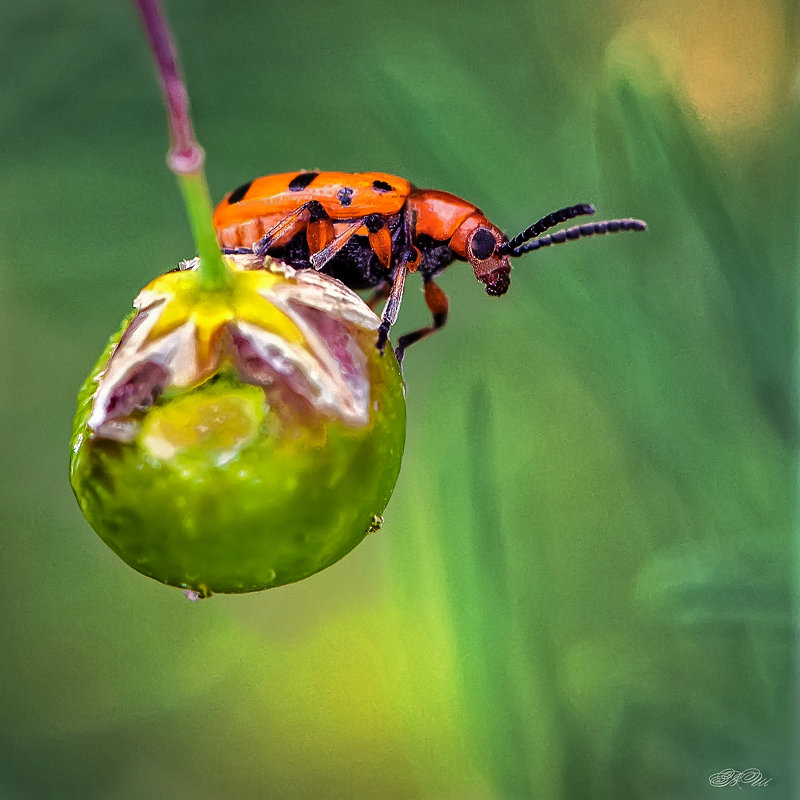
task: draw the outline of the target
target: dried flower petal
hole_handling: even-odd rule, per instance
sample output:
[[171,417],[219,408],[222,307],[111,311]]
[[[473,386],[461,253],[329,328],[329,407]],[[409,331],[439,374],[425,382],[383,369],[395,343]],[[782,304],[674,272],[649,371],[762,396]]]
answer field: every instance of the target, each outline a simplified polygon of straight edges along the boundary
[[289,403],[292,393],[321,417],[337,417],[351,426],[367,424],[369,385],[365,356],[352,339],[357,330],[376,331],[380,319],[344,285],[311,271],[299,271],[273,262],[268,269],[252,267],[258,263],[247,257],[231,257],[235,285],[230,292],[199,293],[194,275],[198,261],[184,262],[181,270],[163,275],[144,288],[133,304],[138,312],[122,337],[98,383],[89,425],[96,435],[129,442],[140,428],[134,412],[146,410],[163,391],[199,385],[229,362],[242,380],[278,394],[281,403]]

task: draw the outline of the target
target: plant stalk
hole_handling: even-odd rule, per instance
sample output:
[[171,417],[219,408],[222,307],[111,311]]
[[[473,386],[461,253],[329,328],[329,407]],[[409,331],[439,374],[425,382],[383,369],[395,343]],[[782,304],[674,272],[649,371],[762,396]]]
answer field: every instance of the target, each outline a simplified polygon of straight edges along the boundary
[[178,63],[177,49],[159,0],[134,0],[142,21],[154,59],[166,109],[171,142],[167,158],[168,165],[177,177],[186,208],[200,260],[199,277],[201,286],[209,291],[226,288],[230,283],[230,272],[220,252],[212,222],[213,211],[204,170],[204,152],[196,139],[191,119],[188,94]]

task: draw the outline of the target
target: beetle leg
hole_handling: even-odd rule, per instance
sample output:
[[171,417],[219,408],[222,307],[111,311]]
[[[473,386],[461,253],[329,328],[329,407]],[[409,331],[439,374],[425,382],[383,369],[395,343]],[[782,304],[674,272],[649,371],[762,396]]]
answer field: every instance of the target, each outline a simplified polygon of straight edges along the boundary
[[406,254],[404,263],[406,268],[409,272],[416,272],[421,262],[422,258],[420,250],[415,246],[412,245],[410,251]]
[[411,272],[416,272],[422,261],[422,256],[419,248],[414,245],[414,239],[417,214],[407,201],[401,215],[399,238],[397,243],[398,253],[397,262]]
[[424,284],[424,293],[426,304],[433,315],[432,324],[406,334],[400,337],[395,352],[398,360],[401,364],[405,349],[414,343],[428,336],[443,327],[447,320],[449,308],[449,301],[446,294],[432,279]]
[[309,224],[330,219],[319,201],[312,200],[305,203],[289,214],[273,227],[260,239],[253,245],[253,252],[260,257],[264,257],[275,242],[286,237],[290,238],[304,229],[308,230]]
[[309,204],[309,213],[310,217],[306,229],[306,238],[308,245],[310,254],[313,255],[327,247],[335,238],[334,227],[332,220],[320,203],[313,201],[315,205]]
[[377,348],[382,354],[387,343],[390,328],[396,321],[399,313],[403,292],[405,280],[408,271],[404,265],[397,268],[389,295],[385,306],[382,313],[381,322],[378,333]]
[[402,214],[403,253],[409,254],[416,249],[414,246],[414,241],[416,234],[417,213],[407,199]]
[[373,214],[366,217],[364,222],[368,232],[368,238],[370,246],[384,268],[389,269],[391,265],[392,247],[392,240],[390,231],[383,217],[379,214]]
[[312,254],[310,258],[311,265],[314,269],[319,270],[323,268],[342,248],[349,240],[364,224],[364,218],[358,218],[349,224],[345,230],[337,236],[326,246],[318,252]]
[[365,301],[369,308],[374,311],[375,307],[378,303],[387,299],[389,292],[390,284],[384,283],[371,294]]

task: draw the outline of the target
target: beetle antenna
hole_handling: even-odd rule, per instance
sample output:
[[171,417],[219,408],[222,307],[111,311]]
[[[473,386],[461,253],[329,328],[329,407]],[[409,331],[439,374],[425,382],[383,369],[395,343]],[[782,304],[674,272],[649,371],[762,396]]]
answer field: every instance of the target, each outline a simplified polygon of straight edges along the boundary
[[560,244],[569,241],[592,236],[596,234],[601,235],[626,231],[644,231],[648,227],[644,221],[631,218],[618,219],[578,225],[543,236],[534,239],[511,250],[510,255],[515,257],[534,250],[554,244]]
[[524,243],[562,222],[584,215],[590,215],[595,213],[595,208],[590,204],[579,204],[555,211],[543,217],[503,245],[499,249],[499,254],[511,253]]

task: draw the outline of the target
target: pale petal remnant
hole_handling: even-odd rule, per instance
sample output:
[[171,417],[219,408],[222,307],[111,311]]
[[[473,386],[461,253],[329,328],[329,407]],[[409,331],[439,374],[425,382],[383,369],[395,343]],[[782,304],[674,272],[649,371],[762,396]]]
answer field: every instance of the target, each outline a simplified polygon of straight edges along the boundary
[[192,388],[227,366],[235,370],[243,382],[263,387],[270,402],[287,403],[324,418],[339,419],[349,426],[364,426],[370,421],[368,361],[354,336],[377,331],[380,320],[353,291],[331,277],[308,270],[299,271],[272,261],[266,268],[248,256],[230,258],[234,286],[229,290],[198,295],[196,277],[197,261],[183,262],[180,269],[159,277],[144,288],[134,302],[137,312],[118,344],[99,379],[88,424],[94,435],[119,441],[131,441],[139,431],[141,418],[166,390]]

